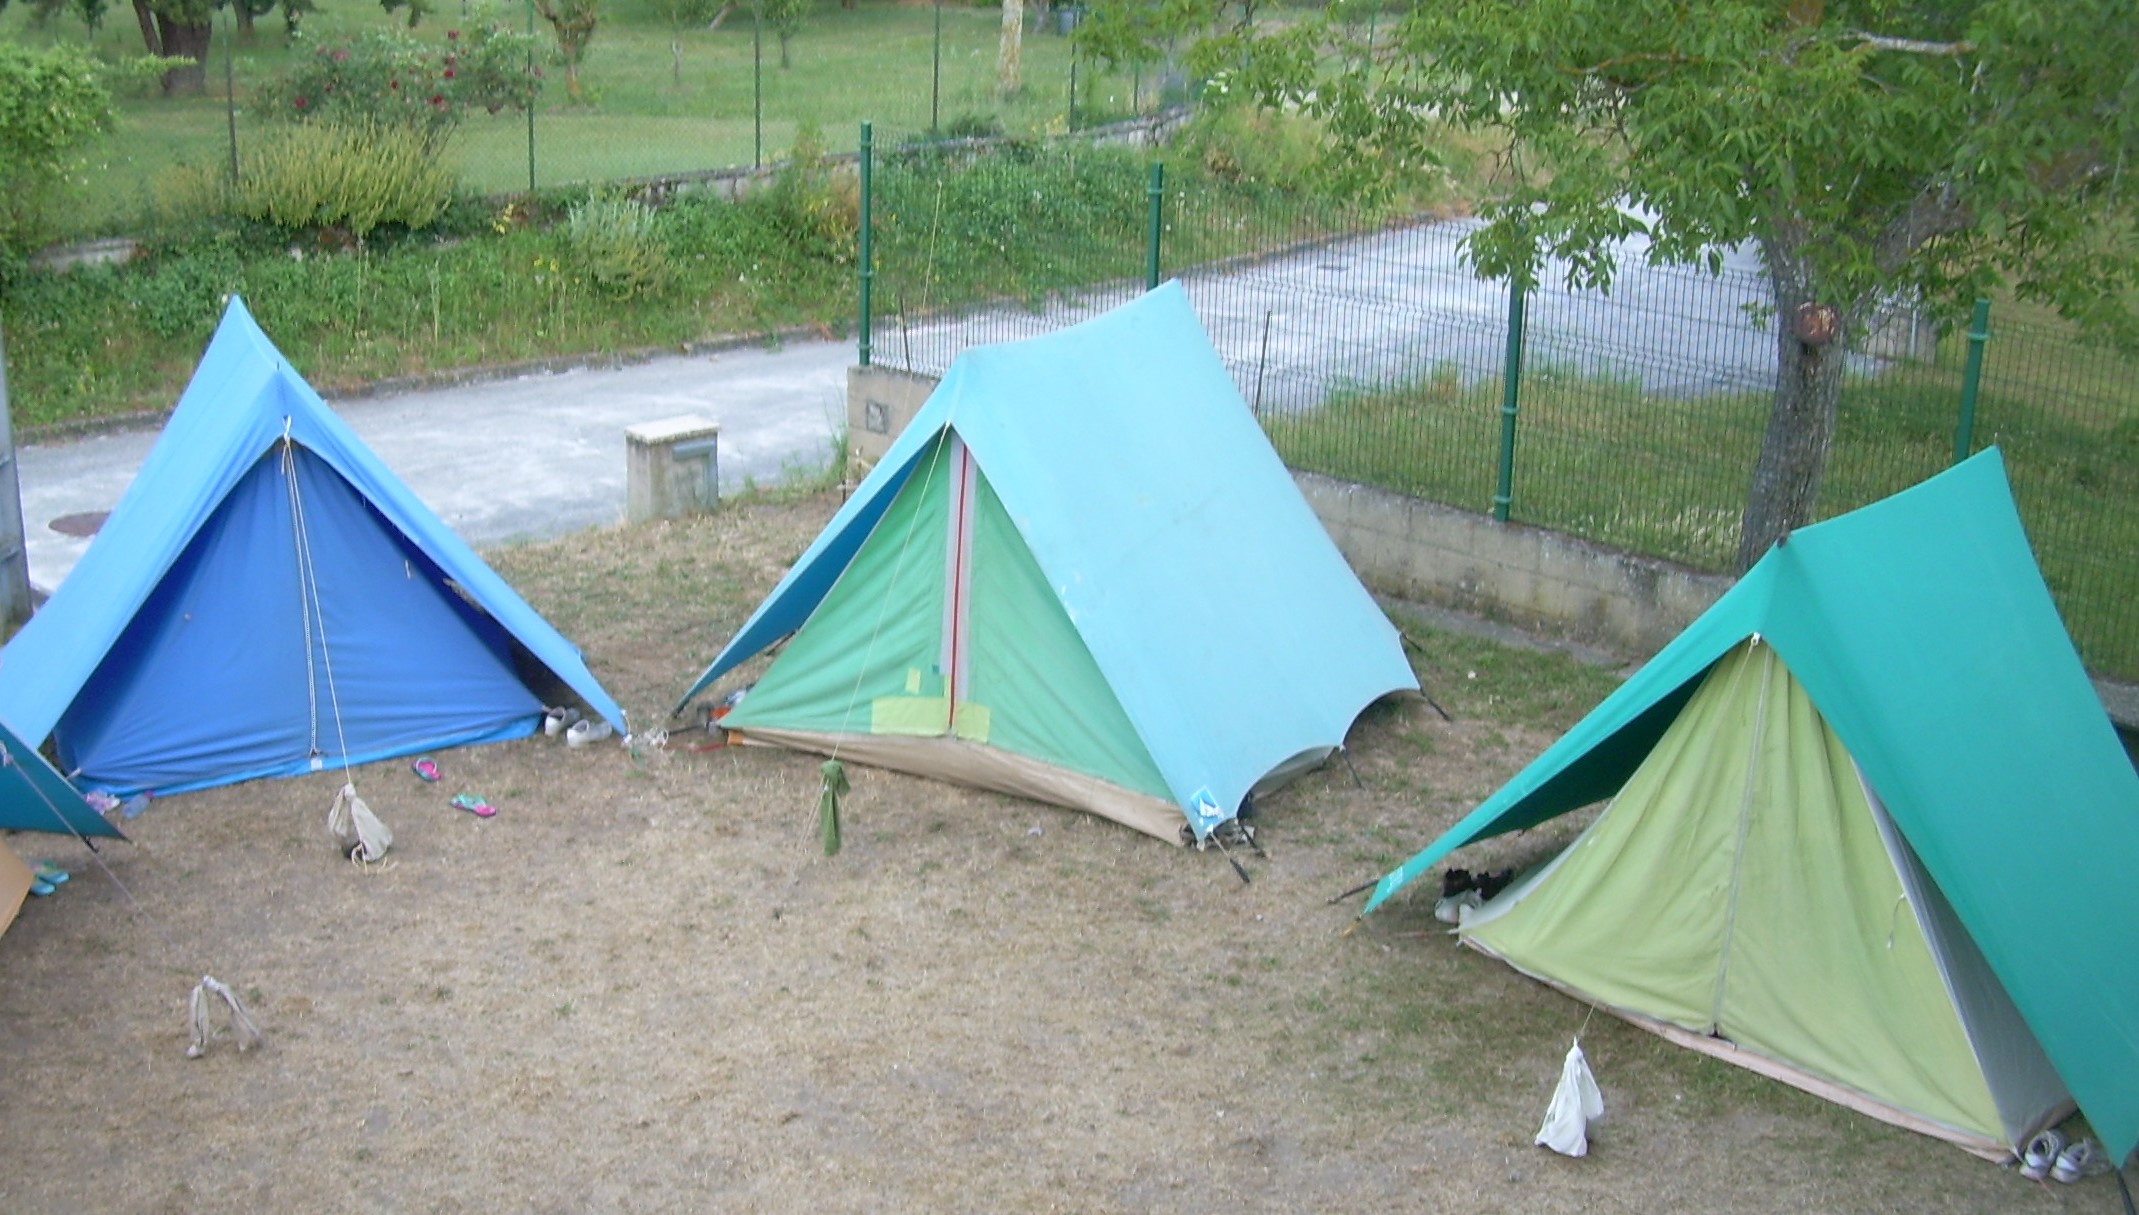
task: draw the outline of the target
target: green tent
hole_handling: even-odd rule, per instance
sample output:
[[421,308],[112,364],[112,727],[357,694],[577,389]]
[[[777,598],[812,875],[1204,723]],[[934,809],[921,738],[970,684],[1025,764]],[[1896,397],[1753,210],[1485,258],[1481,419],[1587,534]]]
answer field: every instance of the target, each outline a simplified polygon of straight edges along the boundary
[[746,659],[789,640],[724,725],[742,739],[804,749],[1087,810],[1174,842],[1186,825],[1198,840],[1237,814],[1245,799],[1340,747],[1353,719],[1378,696],[1417,686],[1395,632],[1327,535],[1240,396],[1179,285],[1170,283],[1099,317],[1040,337],[967,351],[822,533],[684,696],[685,704]]
[[1995,449],[1886,501],[1792,534],[1638,674],[1476,811],[1377,886],[1368,911],[1458,847],[1609,799],[1577,841],[1463,919],[1462,939],[1530,974],[1678,1041],[1982,1154],[2004,1157],[2077,1104],[2117,1160],[2139,1136],[2139,780],[2096,699],[2033,560]]

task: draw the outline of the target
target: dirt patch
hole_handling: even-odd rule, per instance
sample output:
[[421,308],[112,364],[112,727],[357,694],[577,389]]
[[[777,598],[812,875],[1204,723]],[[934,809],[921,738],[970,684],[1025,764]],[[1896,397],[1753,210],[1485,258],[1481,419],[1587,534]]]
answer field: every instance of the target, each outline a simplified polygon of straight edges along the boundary
[[[1346,936],[1355,906],[1327,900],[1424,844],[1552,737],[1535,708],[1555,669],[1466,638],[1426,633],[1427,645],[1471,654],[1426,671],[1453,723],[1413,699],[1376,706],[1354,731],[1351,760],[1310,775],[1261,811],[1267,855],[1244,886],[1217,855],[1174,849],[1090,816],[857,768],[841,855],[827,860],[816,844],[817,759],[765,749],[688,750],[702,735],[639,753],[538,738],[441,754],[437,787],[395,762],[358,769],[357,785],[397,834],[389,865],[363,873],[336,856],[322,826],[336,776],[258,783],[161,800],[100,855],[40,836],[12,842],[77,872],[0,940],[0,1211],[39,1212],[1364,1211],[2112,1211],[2108,1180],[2055,1190],[1659,1042],[1454,946],[1417,902],[1401,902]],[[824,499],[731,507],[705,520],[589,535],[496,554],[499,568],[588,652],[592,667],[641,721],[658,718],[837,504]],[[1579,1031],[1610,1106],[1587,1160],[1562,1160],[1530,1144],[1571,1034]],[[263,1050],[186,1060],[185,995],[204,972],[242,991],[269,1037]],[[501,809],[487,822],[446,806],[456,792],[480,792]]]

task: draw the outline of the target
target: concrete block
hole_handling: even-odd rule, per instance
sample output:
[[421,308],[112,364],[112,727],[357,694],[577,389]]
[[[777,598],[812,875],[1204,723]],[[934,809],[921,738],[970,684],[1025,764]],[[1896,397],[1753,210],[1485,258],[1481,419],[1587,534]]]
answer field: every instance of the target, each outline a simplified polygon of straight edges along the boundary
[[718,503],[717,423],[700,417],[686,415],[633,426],[626,429],[627,487],[626,519],[635,522],[677,517],[713,508]]
[[850,367],[848,375],[848,443],[850,470],[858,475],[877,462],[933,392],[939,380],[935,377],[873,365]]

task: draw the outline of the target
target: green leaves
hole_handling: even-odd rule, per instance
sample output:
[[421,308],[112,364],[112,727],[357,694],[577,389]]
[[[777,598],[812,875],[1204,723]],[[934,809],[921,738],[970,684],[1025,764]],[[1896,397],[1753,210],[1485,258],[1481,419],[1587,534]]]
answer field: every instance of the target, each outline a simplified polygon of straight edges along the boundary
[[[1619,240],[1641,232],[1652,260],[1701,262],[1709,248],[1755,239],[1788,246],[1812,294],[1849,307],[1905,290],[2065,276],[2062,285],[2100,298],[2129,276],[2133,248],[2103,249],[2102,225],[2133,222],[2131,174],[2116,171],[2139,147],[2139,2],[2122,0],[2046,5],[2029,0],[1859,1],[1785,6],[1762,0],[1441,0],[1375,26],[1345,20],[1346,10],[1265,35],[1212,40],[1200,51],[1228,64],[1235,82],[1267,105],[1302,108],[1326,117],[1349,172],[1399,173],[1430,164],[1435,126],[1497,131],[1507,138],[1506,193],[1483,210],[1492,225],[1470,244],[1481,270],[1523,279],[1556,257],[1579,283],[1608,283]],[[2068,255],[2083,245],[2098,255],[2091,267]],[[1986,272],[1957,273],[1958,253]]]
[[114,106],[100,67],[82,50],[69,44],[35,50],[10,42],[0,44],[0,261],[13,261],[33,251],[52,232],[51,211],[57,204],[67,176],[88,144],[111,127]]

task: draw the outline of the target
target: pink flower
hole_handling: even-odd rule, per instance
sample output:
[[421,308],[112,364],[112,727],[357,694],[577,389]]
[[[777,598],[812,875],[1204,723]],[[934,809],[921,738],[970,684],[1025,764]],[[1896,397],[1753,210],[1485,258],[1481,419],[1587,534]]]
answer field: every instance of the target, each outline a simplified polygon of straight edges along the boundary
[[434,94],[429,100],[429,104],[436,108],[444,109],[445,100],[442,94]]
[[457,41],[461,33],[456,29],[449,29],[446,35],[449,41]]
[[442,74],[443,78],[449,80],[455,78],[456,74],[456,70],[451,67],[447,67]]
[[345,62],[349,57],[349,53],[345,50],[338,49],[331,52],[329,58],[334,62]]
[[303,110],[308,106],[308,99],[301,95],[294,97],[294,105],[296,109]]

